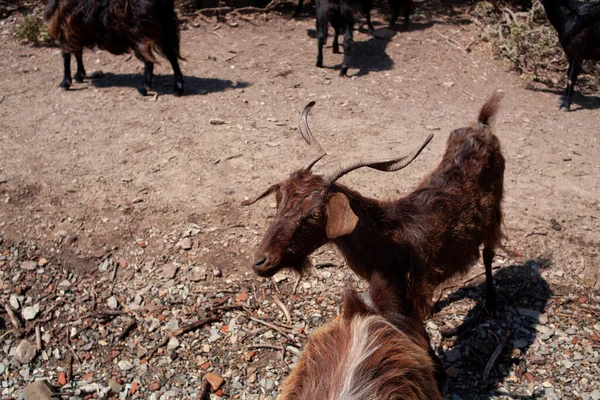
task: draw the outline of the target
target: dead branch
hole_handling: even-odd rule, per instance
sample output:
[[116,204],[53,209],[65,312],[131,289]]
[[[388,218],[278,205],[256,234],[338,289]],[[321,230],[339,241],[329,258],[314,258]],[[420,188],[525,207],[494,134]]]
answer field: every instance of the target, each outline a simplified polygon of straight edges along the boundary
[[117,341],[121,341],[133,330],[137,327],[137,322],[138,321],[134,320],[123,330],[123,332],[118,336]]
[[467,54],[467,51],[455,40],[448,37],[444,35],[436,29],[434,27],[434,31],[441,37],[446,40],[446,41],[465,54]]
[[289,311],[285,305],[285,304],[282,303],[278,297],[279,296],[274,296],[274,300],[277,305],[281,308],[288,322],[291,322],[291,316]]
[[42,351],[42,344],[41,333],[41,329],[39,325],[36,325],[35,327],[36,341],[36,347],[38,351]]
[[20,321],[19,320],[12,309],[9,305],[4,305],[4,309],[5,309],[8,315],[11,322],[17,331],[19,331],[21,327]]
[[491,371],[497,359],[501,353],[505,346],[508,340],[512,335],[513,331],[511,331],[504,336],[493,353],[485,366],[482,378],[482,387],[487,387],[488,382],[487,382]]
[[297,291],[301,278],[301,276],[299,275],[294,285],[293,289],[292,294],[295,295]]
[[268,327],[276,331],[286,338],[287,339],[293,342],[293,340],[291,336],[280,328],[274,325],[260,319],[249,316],[248,318],[253,321]]
[[207,324],[221,320],[221,317],[217,316],[211,316],[196,322],[188,324],[174,332],[172,335],[166,335],[161,342],[160,342],[152,349],[148,352],[145,358],[148,360],[150,360],[160,347],[166,346],[171,337],[178,337],[184,334],[197,329]]
[[[69,328],[67,325],[66,330],[66,344],[67,346],[74,358],[76,358],[79,364],[81,364],[81,359],[77,353],[76,353],[71,344],[70,326]],[[71,370],[72,368],[72,358],[71,360]]]

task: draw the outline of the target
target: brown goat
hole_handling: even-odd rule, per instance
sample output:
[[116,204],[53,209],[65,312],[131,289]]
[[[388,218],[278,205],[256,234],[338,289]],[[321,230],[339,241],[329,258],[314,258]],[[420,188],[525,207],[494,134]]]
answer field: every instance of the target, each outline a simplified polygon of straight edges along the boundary
[[402,303],[398,300],[396,291],[375,275],[370,284],[369,295],[362,298],[354,291],[347,291],[344,300],[342,316],[314,332],[309,338],[297,366],[283,384],[280,400],[312,400],[316,399],[333,400],[390,400],[394,399],[411,400],[442,400],[434,375],[434,365],[428,353],[428,340],[419,329],[423,321],[413,321],[401,313]]
[[72,85],[71,68],[71,54],[74,53],[77,63],[77,70],[74,77],[76,82],[82,82],[86,75],[82,57],[83,49],[97,47],[117,55],[132,51],[139,60],[144,62],[144,77],[142,85],[137,90],[144,96],[152,85],[155,58],[154,53],[162,54],[171,64],[174,74],[174,94],[178,96],[183,94],[183,77],[177,60],[181,58],[178,20],[175,12],[173,0],[46,0],[45,18],[48,23],[48,29],[51,36],[60,43],[63,58],[64,76],[58,88],[67,89]]
[[335,181],[346,173],[363,166],[386,171],[395,171],[408,165],[425,147],[433,135],[429,137],[421,147],[408,156],[386,161],[345,161],[322,176],[309,172],[315,163],[326,154],[311,133],[307,123],[307,115],[314,102],[306,107],[301,118],[301,132],[304,138],[318,152],[306,167],[291,174],[291,178],[271,186],[260,196],[242,203],[248,205],[275,191],[277,204],[276,217],[263,238],[255,254],[253,268],[259,276],[268,277],[285,267],[290,267],[301,273],[310,266],[308,256],[319,247],[331,241],[338,247],[350,267],[362,278],[369,280],[374,272],[378,272],[407,297],[414,308],[409,313],[415,312],[423,318],[429,311],[429,304],[435,287],[455,274],[464,273],[475,263],[479,255],[479,245],[484,244],[483,255],[486,274],[486,301],[488,308],[495,312],[496,302],[492,276],[492,263],[495,247],[500,244],[501,233],[504,160],[497,137],[493,135],[489,125],[500,104],[503,95],[496,93],[482,106],[477,123],[451,132],[447,142],[447,149],[439,166],[409,194],[394,201],[370,199]]

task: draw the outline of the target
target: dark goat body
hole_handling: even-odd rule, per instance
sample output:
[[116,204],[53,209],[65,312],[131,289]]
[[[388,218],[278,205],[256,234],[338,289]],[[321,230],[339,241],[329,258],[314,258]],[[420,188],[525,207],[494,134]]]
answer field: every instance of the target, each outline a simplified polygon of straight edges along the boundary
[[572,102],[574,87],[581,69],[581,62],[586,59],[600,61],[600,2],[587,0],[541,0],[549,20],[556,30],[558,34],[560,42],[569,62],[569,68],[567,73],[568,81],[567,89],[560,101],[560,111],[568,111]]
[[326,43],[328,32],[328,27],[330,22],[334,30],[334,36],[332,48],[334,53],[339,53],[339,47],[338,36],[343,33],[343,44],[344,52],[340,76],[346,76],[349,65],[353,38],[353,31],[355,22],[352,8],[349,4],[349,0],[316,0],[316,26],[318,45],[318,53],[316,67],[323,68],[323,48]]
[[434,364],[428,353],[429,341],[421,329],[422,321],[415,321],[402,314],[402,305],[396,298],[394,290],[376,277],[371,281],[369,302],[353,291],[347,291],[344,300],[342,316],[319,329],[310,336],[297,365],[283,384],[280,400],[361,400],[365,399],[396,400],[442,400],[434,376]]
[[500,103],[502,95],[496,94],[482,107],[477,124],[455,130],[449,135],[446,151],[439,166],[409,194],[395,201],[382,201],[365,197],[356,191],[337,183],[328,183],[323,177],[304,170],[294,172],[289,179],[274,185],[260,197],[272,192],[276,192],[277,214],[255,253],[253,268],[259,276],[271,276],[282,268],[289,267],[301,273],[309,266],[308,255],[331,240],[338,247],[351,269],[368,281],[376,271],[407,297],[407,313],[424,317],[428,311],[433,291],[436,286],[454,275],[466,272],[476,261],[479,255],[479,245],[484,244],[483,256],[486,272],[487,306],[493,310],[496,306],[491,266],[495,249],[501,242],[502,200],[504,164],[499,141],[488,126]]
[[141,94],[145,95],[152,84],[155,53],[161,54],[170,62],[174,72],[174,95],[183,95],[183,77],[179,67],[178,59],[180,59],[178,20],[174,8],[173,0],[49,0],[46,6],[45,15],[51,36],[60,43],[64,66],[64,77],[59,87],[67,90],[72,82],[70,65],[71,53],[75,54],[77,62],[77,71],[74,78],[79,82],[83,81],[85,74],[82,57],[83,49],[97,47],[116,55],[123,54],[132,51],[138,59],[144,62],[144,82],[138,89]]
[[[408,29],[410,21],[410,15],[413,10],[413,0],[388,0],[388,3],[392,11],[392,15],[389,24],[389,28],[394,27],[398,18],[401,9],[403,9],[405,19],[403,28]],[[360,0],[362,11],[365,15],[369,32],[374,32],[374,27],[371,20],[371,10],[373,7],[373,0]],[[303,8],[304,0],[299,0],[294,16],[298,16]]]

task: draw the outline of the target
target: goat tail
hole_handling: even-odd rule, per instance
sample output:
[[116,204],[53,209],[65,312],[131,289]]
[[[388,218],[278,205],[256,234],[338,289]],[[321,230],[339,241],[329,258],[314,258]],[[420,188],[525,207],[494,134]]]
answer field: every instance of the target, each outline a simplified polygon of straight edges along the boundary
[[499,91],[492,94],[492,95],[485,103],[482,107],[478,118],[478,122],[485,125],[490,125],[493,121],[494,117],[500,106],[502,100],[504,96],[504,93]]

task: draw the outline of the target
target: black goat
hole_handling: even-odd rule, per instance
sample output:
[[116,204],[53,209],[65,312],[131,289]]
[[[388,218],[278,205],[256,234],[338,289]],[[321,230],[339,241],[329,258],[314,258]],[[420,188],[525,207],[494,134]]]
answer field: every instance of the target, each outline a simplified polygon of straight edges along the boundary
[[77,61],[77,71],[74,77],[76,82],[82,82],[86,75],[82,58],[83,47],[92,48],[96,46],[113,54],[123,54],[132,50],[137,58],[144,62],[144,80],[138,91],[144,96],[152,85],[155,58],[154,51],[162,54],[171,64],[174,74],[174,95],[183,95],[183,78],[178,62],[180,58],[178,20],[175,13],[173,0],[49,0],[46,6],[45,15],[51,36],[60,43],[64,66],[64,77],[59,86],[62,89],[68,89],[72,83],[70,61],[73,52]]
[[[404,15],[405,19],[403,28],[408,29],[410,18],[410,14],[413,8],[413,0],[388,0],[388,4],[392,10],[392,16],[389,24],[389,28],[394,27],[399,16],[401,7],[404,9]],[[361,0],[362,11],[365,15],[370,34],[375,30],[371,20],[370,14],[373,7],[373,0]],[[298,16],[303,8],[304,0],[299,0],[294,16]]]
[[330,22],[334,30],[333,49],[333,53],[339,53],[339,47],[338,36],[343,32],[344,37],[343,41],[344,53],[340,76],[346,76],[349,62],[353,38],[354,18],[353,11],[347,0],[316,0],[316,25],[318,44],[318,54],[316,66],[322,69],[323,65],[323,47],[326,43],[328,32],[328,26]]
[[560,42],[569,62],[567,89],[560,101],[560,111],[569,111],[572,101],[574,88],[578,75],[581,70],[581,64],[583,60],[587,59],[600,61],[600,2],[594,1],[570,0],[541,0],[549,20],[556,30],[558,34]]

